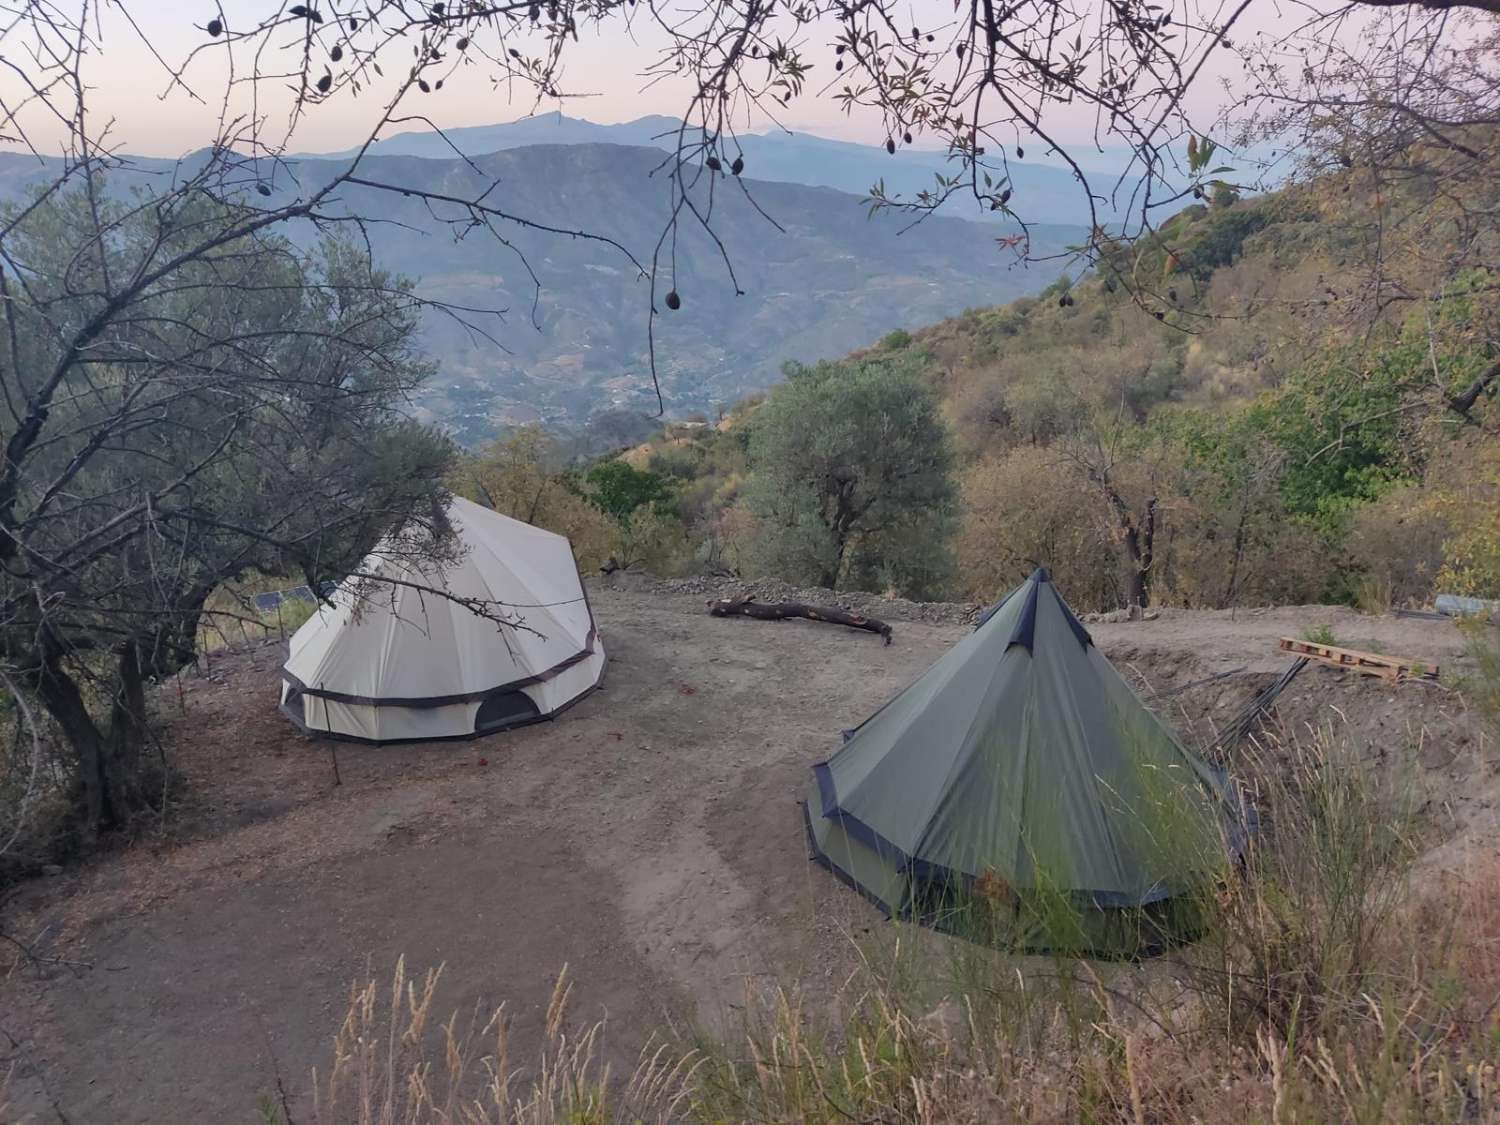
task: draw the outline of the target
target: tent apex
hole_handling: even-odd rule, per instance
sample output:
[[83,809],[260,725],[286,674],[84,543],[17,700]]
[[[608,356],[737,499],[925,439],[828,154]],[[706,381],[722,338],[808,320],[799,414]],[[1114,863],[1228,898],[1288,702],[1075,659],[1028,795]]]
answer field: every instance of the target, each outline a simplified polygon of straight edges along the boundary
[[1038,567],[1021,589],[1025,591],[1025,602],[1006,646],[1020,645],[1033,653],[1039,602],[1043,587],[1048,588],[1071,632],[1080,645],[1087,647],[1092,644],[1092,638],[1051,583],[1045,568]]

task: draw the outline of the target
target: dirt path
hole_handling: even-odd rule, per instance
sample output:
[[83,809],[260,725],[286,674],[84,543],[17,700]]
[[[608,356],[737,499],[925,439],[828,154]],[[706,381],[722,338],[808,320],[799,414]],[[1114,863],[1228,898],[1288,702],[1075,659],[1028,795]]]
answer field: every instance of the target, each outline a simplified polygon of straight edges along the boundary
[[[875,927],[874,911],[807,861],[799,810],[809,766],[832,750],[838,735],[900,689],[967,629],[960,613],[891,607],[896,641],[805,622],[768,623],[708,618],[700,595],[603,588],[593,598],[611,661],[606,687],[553,722],[458,746],[338,750],[342,786],[334,787],[328,746],[303,740],[274,711],[278,654],[272,647],[214,661],[213,674],[159,700],[175,758],[190,784],[171,818],[172,841],[141,845],[99,863],[24,887],[10,926],[89,969],[22,969],[0,984],[0,1028],[20,1042],[12,1093],[21,1120],[87,1122],[246,1120],[280,1077],[304,1107],[310,1066],[323,1064],[351,982],[370,970],[383,979],[401,954],[414,970],[446,961],[439,1010],[509,1003],[521,1059],[534,1044],[554,978],[565,961],[576,981],[578,1018],[610,1017],[610,1055],[628,1069],[645,1037],[669,1021],[731,1017],[747,983],[790,976],[837,984],[853,963],[848,935]],[[1247,664],[1248,672],[1178,698],[1172,705],[1187,720],[1236,708],[1285,663],[1274,637],[1328,620],[1337,635],[1437,662],[1462,651],[1451,624],[1361,618],[1337,610],[1279,610],[1256,614],[1165,614],[1157,621],[1092,627],[1103,650],[1157,691]],[[1341,672],[1302,678],[1284,705],[1295,722],[1342,703],[1373,747],[1419,727],[1433,756],[1424,767],[1467,830],[1494,811],[1496,763],[1471,718],[1444,692],[1386,688]]]
[[595,605],[611,660],[606,687],[553,722],[454,747],[338,749],[342,786],[334,789],[327,746],[302,740],[274,711],[277,657],[273,649],[214,661],[213,680],[189,684],[182,715],[172,691],[161,701],[192,796],[177,820],[186,843],[135,851],[26,889],[27,933],[49,927],[48,949],[94,965],[85,972],[19,973],[4,986],[5,1031],[31,1045],[12,1092],[25,1116],[48,1121],[51,1096],[74,1123],[247,1119],[260,1095],[275,1091],[275,1070],[301,1096],[341,1017],[349,984],[371,967],[384,978],[401,954],[414,969],[446,962],[440,1010],[507,1003],[516,1018],[518,1057],[526,1058],[557,973],[566,961],[577,984],[579,1018],[610,1017],[612,1054],[628,1065],[649,1032],[693,1012],[710,1020],[741,998],[747,976],[828,963],[845,952],[840,925],[869,925],[865,904],[807,864],[798,805],[808,765],[829,753],[838,735],[912,678],[962,631],[907,623],[889,648],[872,635],[801,622],[775,624],[707,618],[700,600],[602,592]]

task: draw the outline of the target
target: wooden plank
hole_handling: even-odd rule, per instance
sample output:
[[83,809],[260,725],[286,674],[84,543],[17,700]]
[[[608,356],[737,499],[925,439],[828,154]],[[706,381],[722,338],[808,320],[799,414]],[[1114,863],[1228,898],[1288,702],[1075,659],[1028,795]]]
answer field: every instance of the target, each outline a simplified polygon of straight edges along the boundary
[[1281,650],[1305,656],[1331,666],[1350,669],[1369,675],[1376,675],[1394,683],[1402,677],[1429,679],[1438,679],[1439,667],[1419,661],[1350,649],[1292,638],[1282,637],[1278,643]]

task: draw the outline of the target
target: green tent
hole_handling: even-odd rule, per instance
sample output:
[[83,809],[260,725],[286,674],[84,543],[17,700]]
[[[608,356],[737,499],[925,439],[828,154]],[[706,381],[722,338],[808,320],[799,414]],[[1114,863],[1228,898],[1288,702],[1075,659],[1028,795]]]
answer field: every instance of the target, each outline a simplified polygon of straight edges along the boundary
[[1096,646],[1040,569],[910,686],[846,736],[843,748],[815,768],[807,805],[807,826],[814,857],[890,915],[916,919],[976,939],[1030,949],[1114,956],[1139,956],[1192,936],[1198,926],[1200,897],[1243,847],[1245,835],[1232,788],[1222,773],[1189,753],[1141,702]]

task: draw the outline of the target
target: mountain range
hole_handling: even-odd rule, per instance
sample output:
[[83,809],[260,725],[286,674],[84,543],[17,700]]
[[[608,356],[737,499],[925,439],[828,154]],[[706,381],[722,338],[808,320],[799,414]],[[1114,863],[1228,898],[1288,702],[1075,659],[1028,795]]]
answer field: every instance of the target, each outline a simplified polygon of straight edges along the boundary
[[[942,152],[899,146],[890,154],[883,146],[858,144],[790,131],[740,134],[728,150],[744,155],[746,177],[824,187],[866,197],[874,185],[882,182],[888,195],[910,201],[925,189],[933,189],[935,174],[954,175],[958,169]],[[657,114],[622,123],[602,124],[553,112],[492,125],[400,132],[376,141],[369,151],[376,155],[450,159],[539,144],[604,144],[675,149],[681,121]],[[1037,162],[1012,160],[1008,167],[1016,212],[1031,224],[1078,224],[1087,211],[1081,188],[1070,169]],[[1011,223],[1010,217],[980,208],[972,198],[949,199],[941,212],[950,217]],[[349,158],[349,152],[305,154],[322,159]],[[1100,153],[1101,168],[1120,154]],[[1099,200],[1101,219],[1114,213]],[[1100,176],[1097,192],[1108,177]]]
[[[970,307],[995,305],[1040,289],[1060,272],[1061,262],[1024,267],[996,242],[1007,228],[935,215],[910,231],[908,218],[886,213],[868,216],[858,197],[829,188],[724,176],[714,186],[711,221],[743,294],[737,296],[717,245],[691,220],[680,225],[674,253],[661,256],[654,335],[655,367],[669,417],[709,411],[774,383],[784,361],[839,357],[898,328],[913,329]],[[398,192],[351,185],[340,190],[339,207],[370,220],[366,229],[379,265],[416,279],[422,295],[463,307],[508,309],[504,321],[472,317],[494,341],[441,314],[427,316],[423,340],[440,370],[415,410],[450,427],[465,442],[482,441],[507,425],[535,421],[569,427],[606,408],[656,410],[648,342],[649,285],[625,254],[601,243],[512,225],[501,228],[504,244],[485,230],[443,221],[461,217],[460,208],[437,209]],[[589,143],[520,145],[465,160],[393,154],[368,156],[360,171],[369,180],[486,200],[536,224],[611,237],[648,267],[668,216],[669,185],[659,171],[659,148]],[[275,203],[308,193],[347,165],[338,158],[302,158],[267,171]],[[0,152],[0,201],[53,174],[49,162]],[[138,159],[115,179],[147,187],[194,163]],[[1033,254],[1060,252],[1082,236],[1081,226],[1033,226]],[[669,310],[663,299],[669,288],[680,293],[680,309]]]

